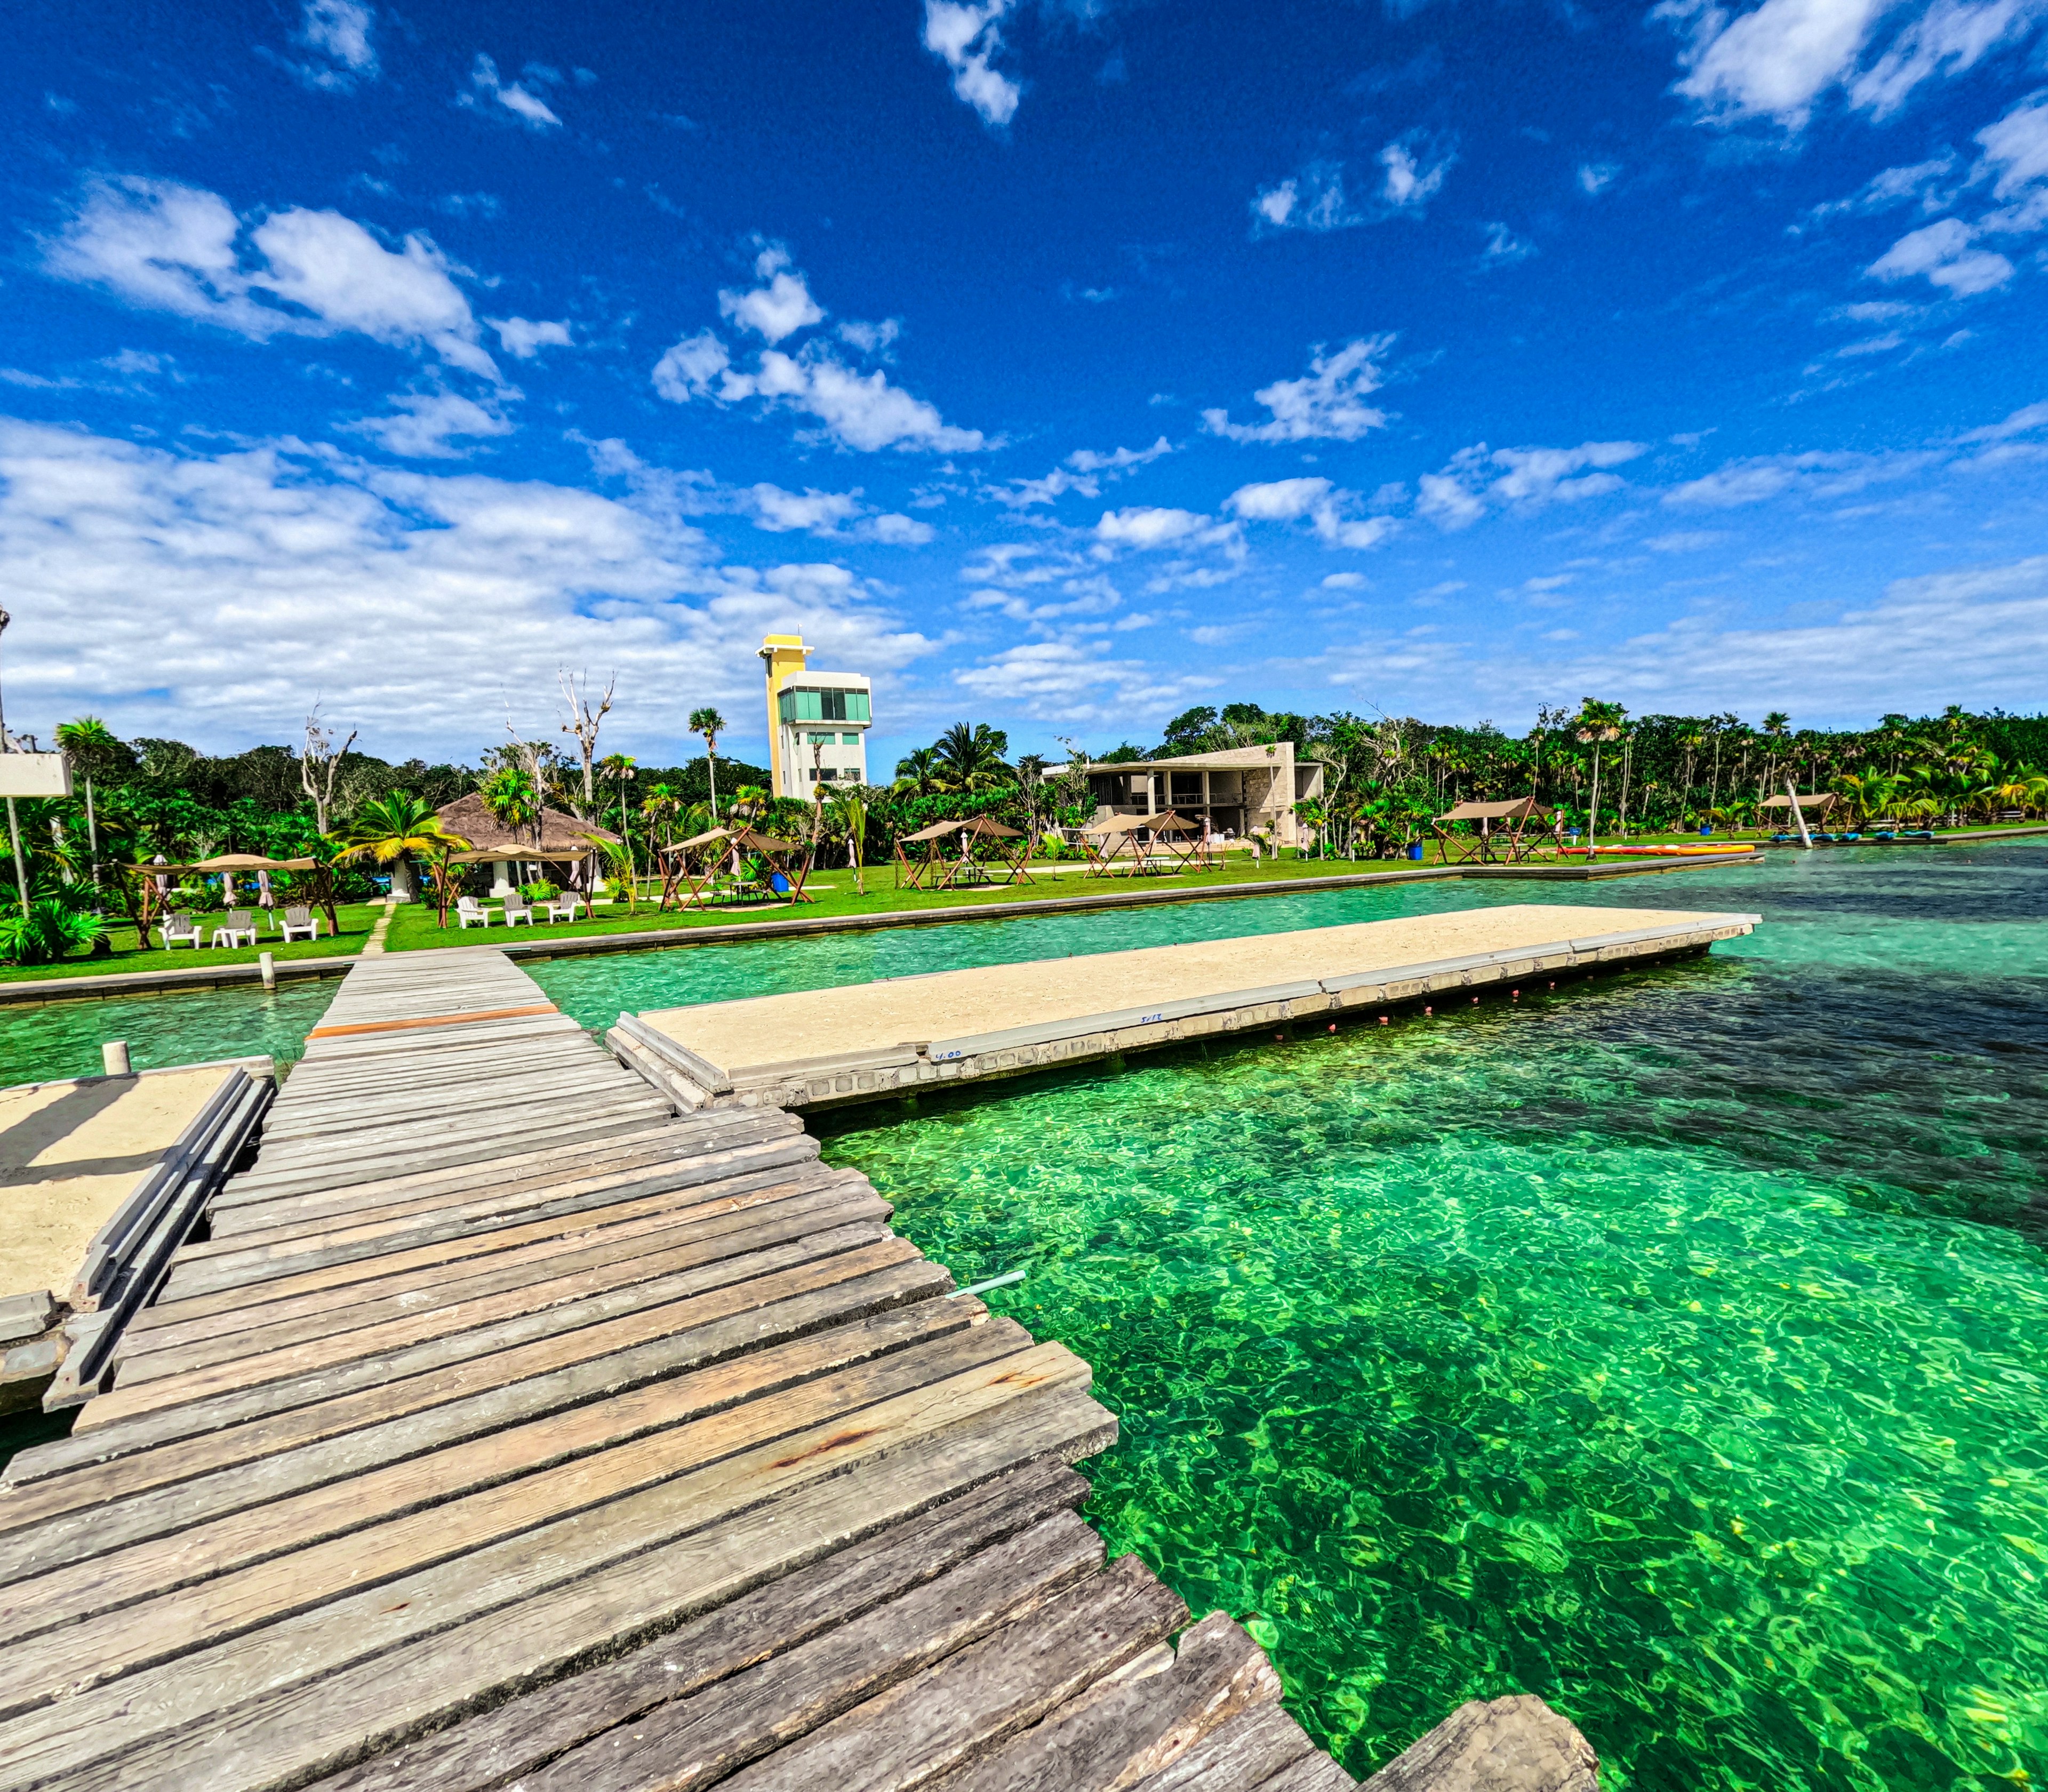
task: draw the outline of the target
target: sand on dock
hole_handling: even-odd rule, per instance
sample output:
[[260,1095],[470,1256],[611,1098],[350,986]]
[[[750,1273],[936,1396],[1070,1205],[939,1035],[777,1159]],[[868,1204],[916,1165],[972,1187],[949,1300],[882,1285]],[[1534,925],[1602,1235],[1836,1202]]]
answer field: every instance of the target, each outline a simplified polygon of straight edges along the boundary
[[1524,904],[953,971],[861,984],[642,1013],[642,1022],[735,1075],[791,1061],[1025,1027],[1309,978],[1335,977],[1635,929],[1728,919],[1685,910]]
[[215,1065],[119,1077],[90,1077],[0,1089],[0,1296],[48,1289],[63,1300],[95,1234],[196,1117],[232,1069]]

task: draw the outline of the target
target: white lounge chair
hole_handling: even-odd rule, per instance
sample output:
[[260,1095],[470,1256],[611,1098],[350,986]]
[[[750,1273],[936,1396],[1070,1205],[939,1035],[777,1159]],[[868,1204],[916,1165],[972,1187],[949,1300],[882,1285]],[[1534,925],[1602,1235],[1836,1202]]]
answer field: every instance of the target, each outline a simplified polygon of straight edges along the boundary
[[530,927],[533,924],[533,909],[523,896],[512,895],[504,898],[502,919],[508,929],[522,921]]
[[289,943],[296,935],[302,933],[310,940],[316,941],[320,937],[320,920],[305,906],[289,906],[285,911],[280,930],[284,942]]
[[164,948],[168,951],[180,943],[188,943],[196,951],[201,944],[200,930],[188,912],[176,911],[168,914],[157,925],[157,930],[162,937]]
[[485,906],[471,896],[458,897],[456,909],[459,929],[465,929],[473,923],[487,927],[495,917],[497,911]]
[[218,947],[224,944],[231,949],[245,943],[252,948],[256,944],[258,931],[254,911],[248,910],[230,910],[224,914],[223,924],[213,929],[210,944]]
[[540,906],[551,925],[560,921],[572,922],[576,919],[578,910],[587,906],[580,896],[573,893],[567,893]]

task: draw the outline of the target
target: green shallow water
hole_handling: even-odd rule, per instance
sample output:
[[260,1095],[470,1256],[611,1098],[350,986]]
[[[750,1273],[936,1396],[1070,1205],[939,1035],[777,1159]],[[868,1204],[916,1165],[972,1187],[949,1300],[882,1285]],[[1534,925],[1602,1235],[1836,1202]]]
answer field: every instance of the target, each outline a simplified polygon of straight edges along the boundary
[[[1253,1049],[1135,1060],[1123,1074],[1041,1078],[991,1096],[854,1118],[827,1146],[898,1202],[897,1226],[968,1280],[1021,1266],[1029,1277],[991,1303],[1086,1356],[1123,1435],[1088,1471],[1111,1549],[1140,1550],[1195,1608],[1251,1615],[1287,1678],[1293,1709],[1359,1775],[1371,1771],[1464,1698],[1534,1689],[1575,1718],[1599,1749],[1609,1788],[1973,1788],[2038,1784],[2048,1767],[2048,851],[2008,847],[1992,857],[1821,855],[1720,879],[1658,881],[1654,900],[1761,909],[1771,924],[1709,960],[1442,1018]],[[1410,913],[1449,891],[1377,892]],[[1592,887],[1606,900],[1652,900],[1640,884]]]
[[[897,1225],[966,1279],[1026,1268],[991,1304],[1084,1354],[1123,1436],[1091,1466],[1093,1516],[1118,1550],[1139,1549],[1195,1606],[1243,1614],[1276,1654],[1297,1714],[1363,1775],[1468,1697],[1537,1690],[1587,1730],[1610,1788],[2011,1788],[2048,1775],[2048,849],[1778,852],[1756,867],[1591,885],[1445,882],[556,962],[533,968],[552,995],[588,1025],[634,1010],[953,968],[1526,901],[1757,910],[1768,925],[1701,962],[1379,1029],[1135,1061],[1124,1074],[1040,1078],[972,1099],[855,1115],[826,1146],[898,1201]],[[0,1011],[0,1077],[17,1080],[96,1069],[101,1038],[128,1036],[144,1065],[265,1049],[289,1055],[332,995],[332,985]]]

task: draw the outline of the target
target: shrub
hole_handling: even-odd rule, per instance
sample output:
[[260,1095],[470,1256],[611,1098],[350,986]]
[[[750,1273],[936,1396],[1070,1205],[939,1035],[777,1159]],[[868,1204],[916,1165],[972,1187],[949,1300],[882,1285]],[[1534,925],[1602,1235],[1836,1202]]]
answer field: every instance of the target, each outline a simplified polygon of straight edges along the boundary
[[537,880],[522,886],[520,893],[529,902],[543,902],[554,901],[560,893],[557,885],[546,880]]
[[73,910],[58,901],[45,899],[34,901],[25,912],[17,910],[0,916],[0,960],[21,966],[57,963],[74,950],[95,950],[105,937],[105,923],[100,917]]

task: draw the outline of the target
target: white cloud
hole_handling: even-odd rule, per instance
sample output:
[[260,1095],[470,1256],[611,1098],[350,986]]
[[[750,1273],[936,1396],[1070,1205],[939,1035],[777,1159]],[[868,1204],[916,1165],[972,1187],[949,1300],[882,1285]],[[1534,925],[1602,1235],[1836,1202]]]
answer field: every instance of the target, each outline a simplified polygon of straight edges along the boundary
[[45,267],[55,276],[107,288],[134,304],[215,324],[258,340],[286,332],[319,336],[352,332],[396,347],[430,349],[447,363],[495,379],[496,366],[479,345],[476,319],[452,275],[459,271],[425,234],[413,233],[390,250],[362,225],[334,211],[293,208],[267,217],[247,233],[248,252],[241,246],[243,224],[219,195],[175,182],[128,176],[93,182],[64,231],[45,246]]
[[373,9],[361,0],[304,0],[299,29],[293,34],[294,41],[323,60],[314,63],[284,62],[282,65],[310,87],[332,91],[349,91],[359,80],[375,80],[379,65],[372,37],[376,17]]
[[1937,76],[1952,76],[1968,70],[1992,49],[2025,36],[2042,14],[2039,0],[1988,0],[1974,6],[1956,0],[1937,0],[1906,25],[1878,60],[1857,79],[1851,91],[1852,102],[1881,120],[1899,110],[1918,85]]
[[763,337],[770,344],[778,343],[788,336],[820,322],[826,314],[812,297],[802,273],[791,272],[789,254],[778,246],[762,249],[755,263],[756,277],[766,283],[750,291],[722,289],[719,295],[720,314]]
[[1323,232],[1352,227],[1374,221],[1374,215],[1356,207],[1346,194],[1342,164],[1318,161],[1306,165],[1299,173],[1276,184],[1259,188],[1251,203],[1254,235],[1289,229]]
[[957,686],[989,701],[1020,708],[1033,718],[1133,731],[1184,705],[1187,700],[1215,688],[1221,681],[1209,674],[1167,677],[1140,660],[1113,658],[1104,641],[1056,638],[1014,646],[978,666],[962,669],[953,675]]
[[871,357],[886,355],[902,332],[902,320],[891,318],[876,322],[849,320],[841,321],[835,329],[839,338],[862,354]]
[[511,434],[515,426],[500,413],[455,394],[399,395],[393,399],[394,414],[363,419],[345,427],[377,440],[390,452],[411,458],[458,458],[470,451],[453,445],[455,437],[483,438]]
[[1618,177],[1622,170],[1618,164],[1610,161],[1583,162],[1578,167],[1576,177],[1579,188],[1588,197],[1597,196],[1606,191]]
[[1939,155],[1914,165],[1896,166],[1883,170],[1847,198],[1824,203],[1811,208],[1806,217],[1817,222],[1833,215],[1870,215],[1906,204],[1914,204],[1925,214],[1945,210],[1954,200],[1957,191],[1957,158],[1953,150],[1945,150]]
[[458,96],[458,103],[473,110],[487,110],[488,103],[494,103],[514,116],[529,130],[541,131],[560,128],[563,122],[541,98],[522,84],[503,83],[493,57],[479,52],[472,65],[469,87]]
[[1320,537],[1328,545],[1359,549],[1375,546],[1398,527],[1393,519],[1385,516],[1358,518],[1348,514],[1362,502],[1359,494],[1336,487],[1331,480],[1319,477],[1301,477],[1244,486],[1231,494],[1224,506],[1243,522],[1310,522]]
[[998,502],[1018,509],[1052,502],[1070,492],[1092,498],[1099,497],[1103,480],[1125,478],[1138,468],[1175,451],[1163,434],[1149,448],[1140,451],[1121,447],[1107,454],[1084,448],[1073,452],[1053,471],[1038,479],[1013,479],[1007,487],[992,492]]
[[1487,224],[1488,240],[1482,252],[1482,266],[1492,267],[1513,266],[1537,254],[1536,246],[1530,240],[1516,235],[1505,223],[1495,222]]
[[800,495],[765,482],[754,485],[749,491],[756,527],[774,532],[801,530],[824,534],[837,533],[840,526],[859,513],[859,493],[824,493],[810,487]]
[[1387,204],[1398,211],[1419,213],[1441,188],[1456,157],[1451,147],[1435,143],[1421,132],[1411,132],[1383,147],[1377,157],[1384,172],[1380,196]]
[[898,513],[882,513],[874,517],[863,526],[863,530],[876,541],[889,545],[918,546],[927,545],[934,538],[935,532],[932,526]]
[[754,650],[764,630],[799,627],[835,661],[887,674],[932,649],[845,568],[830,564],[721,564],[700,535],[668,510],[553,483],[369,467],[332,453],[271,445],[215,456],[177,454],[66,430],[0,421],[0,572],[16,622],[8,637],[10,717],[29,727],[91,708],[123,733],[173,733],[216,747],[292,738],[315,696],[364,731],[370,750],[469,759],[501,735],[508,700],[526,722],[553,731],[554,669],[562,664],[626,667],[614,723],[627,751],[681,746],[674,694],[739,701],[758,688]]
[[672,402],[686,403],[694,398],[712,396],[713,384],[727,371],[731,362],[729,352],[714,332],[707,328],[694,336],[683,339],[665,351],[653,370],[652,380],[659,395]]
[[1459,529],[1476,522],[1491,508],[1507,508],[1527,513],[1553,503],[1582,501],[1619,489],[1624,483],[1609,470],[1648,452],[1647,444],[1628,441],[1588,441],[1572,448],[1528,448],[1491,450],[1484,443],[1459,451],[1441,471],[1419,479],[1417,511],[1445,529]]
[[1878,455],[1810,451],[1804,453],[1751,458],[1729,462],[1712,473],[1672,488],[1662,500],[1666,506],[1731,509],[1788,494],[1829,500],[1860,494],[1875,484],[1896,482],[1935,464],[1941,457],[1930,452],[1917,451]]
[[550,346],[573,347],[573,337],[566,321],[538,321],[513,317],[485,320],[498,334],[502,348],[520,359],[533,359],[541,347]]
[[1961,297],[1979,294],[2003,285],[2015,272],[2011,262],[1998,253],[1971,247],[1976,231],[1959,219],[1947,217],[1903,236],[1865,270],[1868,276],[1890,281],[1922,276]]
[[723,403],[756,398],[816,417],[832,438],[848,448],[870,452],[886,448],[975,452],[987,445],[982,432],[947,425],[934,406],[890,384],[879,369],[861,376],[814,343],[796,358],[772,349],[763,352],[755,372],[727,371],[721,378],[718,396]]
[[1920,83],[1963,73],[1997,46],[2023,37],[2043,15],[2043,0],[1937,0],[1912,10],[1886,47],[1865,67],[1880,21],[1902,11],[1898,0],[1769,0],[1736,17],[1710,0],[1664,0],[1650,15],[1677,24],[1688,36],[1680,60],[1687,71],[1674,90],[1696,102],[1704,116],[1722,124],[1765,117],[1793,131],[1802,128],[1814,104],[1832,88],[1844,87],[1851,106],[1881,119],[1897,111]]
[[1101,542],[1141,549],[1156,549],[1181,542],[1212,527],[1212,519],[1205,515],[1173,508],[1138,506],[1104,512],[1094,532]]
[[[2002,200],[2024,199],[2029,188],[2048,179],[2048,96],[2035,95],[2010,110],[2004,116],[1976,134],[1984,155],[1976,176],[1988,174],[1994,181],[1994,196]],[[2021,228],[2038,228],[2040,222],[2038,215],[2015,223]]]
[[1336,591],[1353,591],[1365,588],[1369,583],[1363,574],[1347,572],[1327,574],[1320,582],[1321,588]]
[[940,57],[952,72],[953,91],[992,129],[1007,126],[1014,116],[1022,96],[1019,83],[991,67],[1003,45],[998,23],[1010,10],[1013,0],[983,0],[981,4],[960,4],[953,0],[925,0],[923,41],[927,50]]
[[1321,343],[1313,348],[1310,372],[1299,379],[1277,382],[1253,394],[1270,415],[1263,425],[1234,425],[1223,409],[1206,409],[1202,413],[1205,430],[1239,442],[1288,442],[1319,439],[1355,440],[1387,422],[1386,413],[1362,401],[1384,383],[1383,361],[1395,339],[1391,335],[1354,339],[1333,354],[1325,354]]
[[1369,203],[1360,204],[1348,190],[1341,162],[1313,160],[1290,177],[1259,188],[1250,204],[1254,236],[1292,230],[1325,232],[1379,223],[1402,215],[1419,215],[1441,188],[1456,157],[1451,145],[1414,130],[1386,145],[1378,154],[1377,194]]

